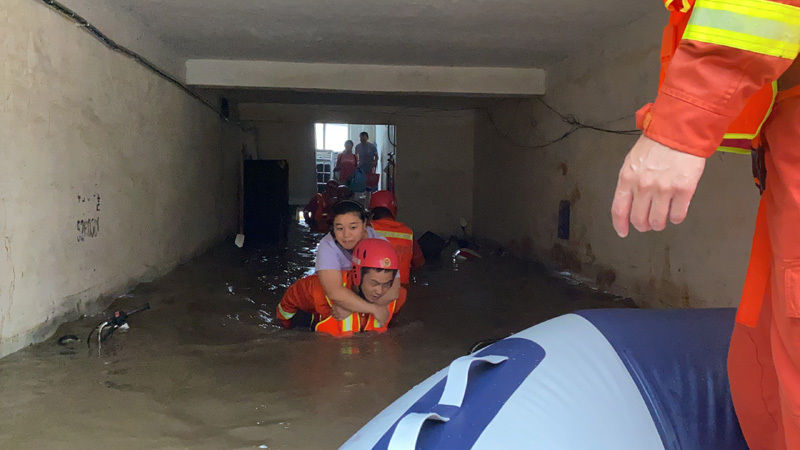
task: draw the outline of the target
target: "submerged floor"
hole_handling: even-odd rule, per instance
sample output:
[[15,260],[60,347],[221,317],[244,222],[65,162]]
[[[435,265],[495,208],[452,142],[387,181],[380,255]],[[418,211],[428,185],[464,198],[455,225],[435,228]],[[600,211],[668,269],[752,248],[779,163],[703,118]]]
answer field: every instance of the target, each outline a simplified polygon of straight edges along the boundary
[[233,448],[320,449],[335,448],[392,401],[413,386],[464,353],[478,340],[502,337],[558,315],[583,308],[630,306],[625,302],[550,277],[534,266],[506,257],[490,257],[458,264],[446,260],[429,265],[417,274],[406,306],[384,336],[362,336],[341,340],[299,331],[284,331],[273,323],[275,306],[286,287],[311,269],[317,237],[296,229],[286,251],[242,251],[228,242],[156,281],[141,285],[109,308],[128,310],[149,301],[153,309],[130,318],[131,331],[114,335],[98,352],[96,344],[88,351],[84,341],[63,346],[56,343],[57,337],[71,333],[84,338],[105,314],[63,325],[55,338],[0,360],[0,448]]

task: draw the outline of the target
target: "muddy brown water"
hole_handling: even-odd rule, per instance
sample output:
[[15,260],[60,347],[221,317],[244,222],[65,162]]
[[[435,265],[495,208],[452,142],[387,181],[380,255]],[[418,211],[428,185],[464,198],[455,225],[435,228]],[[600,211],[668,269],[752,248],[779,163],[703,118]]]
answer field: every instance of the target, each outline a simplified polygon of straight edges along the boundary
[[[148,301],[153,308],[130,319],[131,330],[115,334],[98,350],[95,344],[88,350],[84,338],[108,313],[64,324],[53,339],[0,359],[0,449],[152,449],[207,448],[332,449],[338,446],[397,397],[468,350],[478,340],[505,336],[564,313],[585,308],[630,306],[630,303],[552,277],[534,265],[498,255],[457,264],[447,258],[416,273],[407,304],[384,335],[362,335],[347,339],[337,339],[302,331],[280,329],[274,321],[275,307],[287,285],[312,270],[315,245],[319,237],[299,226],[292,231],[287,249],[243,250],[226,243],[155,281],[141,285],[108,308],[130,310]],[[80,336],[82,341],[58,346],[57,337],[68,334]]]

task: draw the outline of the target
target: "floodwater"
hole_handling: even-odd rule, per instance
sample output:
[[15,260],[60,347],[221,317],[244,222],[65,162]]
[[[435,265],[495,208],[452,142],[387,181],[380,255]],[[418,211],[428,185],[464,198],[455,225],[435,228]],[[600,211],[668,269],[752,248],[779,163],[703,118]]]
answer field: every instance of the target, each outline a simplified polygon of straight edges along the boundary
[[[275,307],[287,285],[312,270],[317,236],[300,226],[292,231],[288,248],[259,251],[235,248],[229,241],[152,283],[142,284],[108,308],[130,310],[149,301],[152,309],[130,317],[130,331],[116,333],[98,350],[95,340],[89,350],[84,339],[109,312],[63,325],[53,339],[0,359],[0,449],[132,449],[209,448],[330,449],[338,447],[366,422],[404,392],[470,349],[477,340],[502,337],[564,313],[585,308],[631,306],[629,303],[549,276],[533,265],[508,257],[490,256],[457,264],[446,258],[419,271],[409,291],[409,301],[384,335],[362,335],[345,340],[300,331],[281,329],[274,321]],[[82,341],[58,346],[57,337],[69,334],[80,336]]]

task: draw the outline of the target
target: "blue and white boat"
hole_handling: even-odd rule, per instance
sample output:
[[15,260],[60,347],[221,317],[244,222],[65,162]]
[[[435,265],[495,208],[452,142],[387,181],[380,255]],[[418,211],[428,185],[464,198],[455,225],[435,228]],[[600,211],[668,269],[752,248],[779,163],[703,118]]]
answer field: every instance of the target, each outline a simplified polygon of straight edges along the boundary
[[347,441],[341,449],[388,449],[393,450],[438,449],[648,450],[652,449],[747,450],[732,405],[726,369],[727,350],[736,312],[732,309],[676,310],[607,309],[579,311],[544,322],[456,360],[400,397]]

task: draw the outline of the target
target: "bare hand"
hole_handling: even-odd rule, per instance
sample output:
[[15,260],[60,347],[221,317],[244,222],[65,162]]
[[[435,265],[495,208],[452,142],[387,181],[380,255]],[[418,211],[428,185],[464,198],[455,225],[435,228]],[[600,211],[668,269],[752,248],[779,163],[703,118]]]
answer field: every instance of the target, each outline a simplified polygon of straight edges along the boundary
[[670,148],[642,135],[627,155],[621,168],[611,210],[614,229],[620,237],[627,237],[629,229],[629,221],[640,232],[663,230],[666,226],[667,216],[673,224],[679,224],[685,219],[691,200],[704,169],[706,159]]
[[337,320],[343,320],[345,319],[352,314],[351,312],[341,307],[334,304],[331,308],[331,315]]
[[375,311],[372,313],[374,317],[381,325],[385,325],[389,320],[389,309],[385,306],[375,305]]

